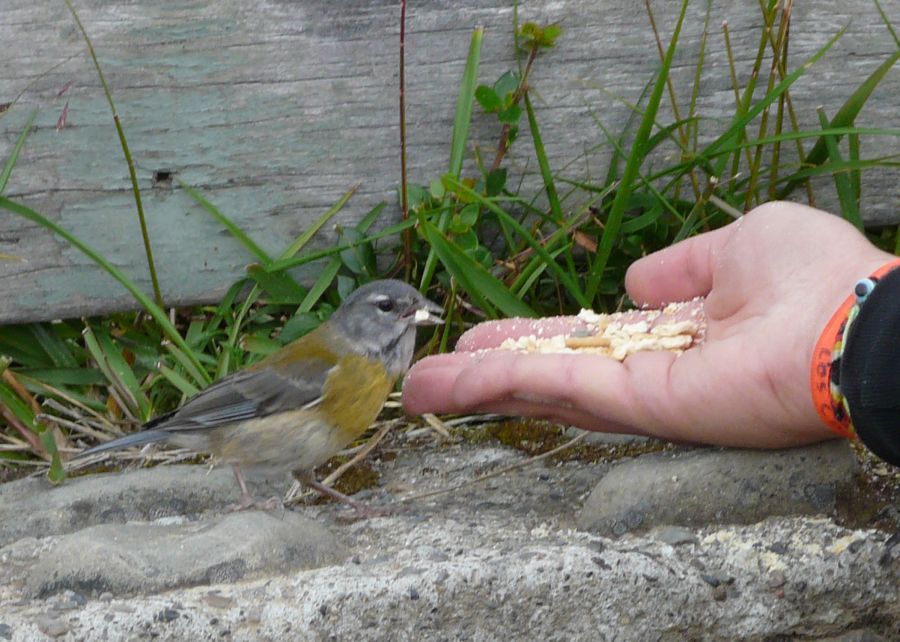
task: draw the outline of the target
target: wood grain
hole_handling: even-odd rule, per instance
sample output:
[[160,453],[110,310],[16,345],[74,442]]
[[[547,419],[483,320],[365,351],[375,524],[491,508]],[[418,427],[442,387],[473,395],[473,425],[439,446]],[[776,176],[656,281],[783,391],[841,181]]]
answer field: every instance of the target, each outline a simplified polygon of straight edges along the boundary
[[[398,6],[397,2],[309,0],[76,0],[83,22],[91,35],[114,95],[137,165],[164,294],[170,306],[216,301],[253,258],[181,190],[153,182],[154,172],[164,169],[199,189],[268,251],[276,255],[355,183],[361,187],[335,221],[351,225],[381,200],[389,201],[381,227],[396,219],[399,164],[397,112]],[[20,99],[0,117],[0,158],[6,158],[33,107],[41,110],[6,192],[88,241],[149,291],[149,282],[126,168],[105,99],[80,36],[63,2],[4,0],[0,18],[0,104]],[[618,132],[628,116],[628,108],[613,96],[634,102],[659,62],[643,4],[632,0],[540,0],[520,5],[522,20],[559,21],[565,31],[556,48],[541,57],[532,76],[538,115],[553,168],[567,177],[601,177],[609,153],[593,117]],[[446,169],[456,92],[472,28],[486,26],[480,79],[490,82],[515,64],[511,38],[512,2],[425,0],[409,4],[407,34],[409,157],[411,181],[427,183]],[[100,314],[134,306],[120,286],[77,251],[48,232],[5,211],[0,211],[0,252],[23,260],[0,260],[0,323]],[[803,125],[818,128],[815,106],[824,105],[829,115],[896,48],[870,1],[797,3],[791,34],[791,60],[798,65],[844,25],[851,25],[834,49],[795,86],[792,95]],[[722,20],[729,20],[741,83],[748,81],[762,21],[756,2],[715,1],[701,91],[700,112],[721,119],[734,111],[721,30]],[[870,223],[898,222],[899,172],[880,170],[865,175],[863,212]],[[682,105],[688,101],[706,3],[692,2],[673,78]],[[862,126],[898,126],[900,76],[895,69],[872,97],[858,123]],[[510,169],[534,186],[537,169],[526,137],[514,146]],[[476,108],[472,137],[484,151],[497,144],[498,126]],[[865,158],[898,153],[897,137],[864,140]],[[664,35],[671,32],[678,3],[657,1],[652,4]],[[819,182],[820,206],[837,206],[831,185]],[[66,128],[57,133],[55,124],[66,101],[69,105]],[[316,237],[318,247],[335,241],[330,227]],[[721,125],[707,120],[704,132],[711,138]],[[75,83],[61,99],[56,94],[69,80]]]

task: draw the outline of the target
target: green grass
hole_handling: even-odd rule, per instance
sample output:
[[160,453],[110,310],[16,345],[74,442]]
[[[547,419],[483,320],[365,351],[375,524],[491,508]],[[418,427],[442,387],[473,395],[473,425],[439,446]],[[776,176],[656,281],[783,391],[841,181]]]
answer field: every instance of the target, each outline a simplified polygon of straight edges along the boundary
[[[446,173],[422,185],[403,186],[404,220],[385,220],[386,204],[376,204],[356,226],[342,229],[334,246],[311,252],[309,242],[354,195],[350,185],[343,197],[277,255],[270,255],[204,193],[178,180],[178,185],[243,246],[252,263],[219,304],[172,311],[150,296],[87,243],[34,209],[3,196],[35,119],[33,113],[0,170],[0,209],[36,223],[80,250],[130,292],[141,311],[85,320],[10,326],[0,331],[0,463],[27,470],[46,465],[54,482],[63,479],[62,459],[82,446],[131,429],[155,415],[170,410],[213,381],[256,360],[318,326],[353,288],[372,279],[401,275],[444,304],[450,322],[432,334],[422,351],[444,350],[472,321],[511,315],[533,316],[573,311],[583,306],[606,311],[624,306],[623,274],[633,260],[691,235],[723,225],[747,209],[772,198],[798,194],[815,199],[811,178],[829,175],[839,196],[840,214],[859,227],[862,173],[899,165],[897,158],[866,158],[866,142],[875,137],[900,137],[898,129],[855,127],[856,117],[900,56],[894,52],[850,94],[832,117],[820,111],[815,129],[801,129],[790,90],[843,35],[838,30],[807,61],[788,60],[788,19],[773,0],[760,3],[764,24],[750,69],[737,69],[726,23],[722,27],[734,97],[734,112],[725,120],[700,113],[700,82],[709,45],[709,1],[691,86],[680,86],[671,73],[687,5],[685,0],[672,32],[660,32],[648,8],[649,35],[657,41],[660,62],[638,97],[612,97],[629,108],[629,119],[621,131],[611,131],[596,113],[595,145],[587,152],[608,167],[602,178],[569,174],[568,164],[555,168],[546,152],[541,124],[541,105],[530,84],[531,70],[567,42],[561,26],[519,22],[518,8],[514,13],[517,65],[491,82],[478,83],[484,31],[474,30],[459,86]],[[539,189],[525,193],[506,165],[511,150],[538,169]],[[105,82],[86,30],[78,23],[108,99],[130,176],[134,166],[109,88]],[[495,146],[474,145],[469,134],[472,117],[497,119]],[[897,230],[869,231],[874,242],[893,251],[900,246]],[[319,277],[311,284],[297,282],[290,269],[314,263]],[[143,214],[139,189],[132,182],[140,224]],[[149,236],[144,239],[149,270],[154,271]],[[895,33],[884,11],[875,3],[886,30]],[[520,130],[529,132],[530,147],[519,139]],[[742,87],[737,82],[742,75],[752,79]]]

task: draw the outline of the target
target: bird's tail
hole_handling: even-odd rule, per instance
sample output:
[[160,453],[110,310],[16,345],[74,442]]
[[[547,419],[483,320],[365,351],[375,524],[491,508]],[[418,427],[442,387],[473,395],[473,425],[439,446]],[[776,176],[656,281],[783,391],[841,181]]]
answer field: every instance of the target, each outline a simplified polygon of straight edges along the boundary
[[128,447],[137,446],[163,441],[170,437],[172,433],[162,430],[143,430],[111,441],[94,447],[81,452],[74,458],[80,458],[104,452]]

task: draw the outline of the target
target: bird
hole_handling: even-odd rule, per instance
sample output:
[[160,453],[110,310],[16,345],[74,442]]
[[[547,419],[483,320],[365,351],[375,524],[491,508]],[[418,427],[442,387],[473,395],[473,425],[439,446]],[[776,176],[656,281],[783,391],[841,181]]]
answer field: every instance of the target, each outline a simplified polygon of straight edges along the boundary
[[260,506],[248,491],[242,468],[262,470],[270,474],[290,474],[302,484],[355,508],[358,513],[370,513],[365,505],[315,480],[314,469],[363,434],[375,420],[398,379],[408,370],[414,354],[417,326],[442,324],[443,309],[403,281],[388,279],[369,282],[350,293],[327,321],[311,332],[290,343],[260,361],[218,380],[189,399],[178,409],[148,421],[141,430],[81,452],[79,458],[118,449],[164,441],[199,452],[209,452],[218,460],[230,463],[241,494],[236,510]]

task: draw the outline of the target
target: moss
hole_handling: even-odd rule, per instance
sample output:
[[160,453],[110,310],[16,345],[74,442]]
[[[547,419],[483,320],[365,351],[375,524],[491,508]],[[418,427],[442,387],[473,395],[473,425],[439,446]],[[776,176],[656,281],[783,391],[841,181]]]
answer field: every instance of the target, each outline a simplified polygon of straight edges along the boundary
[[[520,451],[529,456],[541,455],[570,441],[563,426],[548,421],[531,419],[511,419],[485,426],[483,430],[469,430],[465,433],[467,441],[471,443],[482,443],[486,441],[496,441],[503,445]],[[654,452],[670,450],[676,447],[671,444],[654,440],[632,442],[621,444],[596,444],[580,443],[551,457],[549,462],[577,461],[588,463],[607,462]]]
[[[380,474],[365,461],[361,461],[345,471],[335,483],[333,488],[346,495],[353,495],[363,490],[377,486],[380,479]],[[317,478],[322,479],[350,459],[347,457],[335,457],[316,470]]]

